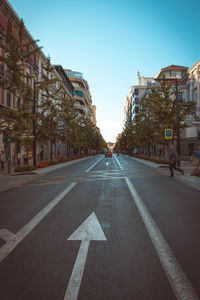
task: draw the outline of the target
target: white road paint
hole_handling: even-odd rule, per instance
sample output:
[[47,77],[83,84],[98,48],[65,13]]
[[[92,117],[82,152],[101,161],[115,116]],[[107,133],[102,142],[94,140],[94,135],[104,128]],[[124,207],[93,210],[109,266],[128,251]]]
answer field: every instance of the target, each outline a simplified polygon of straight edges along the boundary
[[90,167],[85,171],[86,173],[92,170],[104,157],[102,157],[97,161]]
[[77,300],[83,274],[84,270],[90,243],[91,240],[102,241],[107,241],[106,237],[96,216],[93,212],[78,228],[68,239],[69,240],[80,240],[81,244],[79,250],[73,270],[70,279],[65,295],[64,300]]
[[182,268],[173,253],[166,241],[152,217],[134,186],[131,182],[129,178],[126,177],[125,180],[136,205],[145,225],[145,226],[160,260],[166,274],[173,290],[178,300],[199,300],[199,298],[191,284],[187,278]]
[[116,160],[118,165],[120,169],[120,170],[124,170],[124,169],[119,161],[116,156],[115,154],[114,156],[115,160]]
[[66,188],[53,200],[45,207],[31,220],[22,228],[15,234],[11,233],[5,229],[1,229],[0,234],[1,237],[2,235],[5,241],[6,239],[6,244],[3,245],[0,249],[0,261],[1,263],[17,245],[35,228],[47,215],[71,190],[76,184],[77,183],[72,183]]
[[11,239],[15,239],[16,237],[16,235],[8,230],[6,229],[0,229],[0,238],[1,238],[5,241],[7,242],[11,240]]

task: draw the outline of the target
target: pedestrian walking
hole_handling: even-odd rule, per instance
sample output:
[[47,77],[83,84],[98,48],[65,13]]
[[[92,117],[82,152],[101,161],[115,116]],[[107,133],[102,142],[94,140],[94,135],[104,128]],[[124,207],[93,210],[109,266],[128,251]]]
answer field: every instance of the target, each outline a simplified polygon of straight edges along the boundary
[[174,177],[174,172],[173,168],[174,169],[178,171],[184,175],[184,171],[176,166],[176,153],[174,151],[174,147],[172,146],[170,147],[169,158],[169,163],[170,173],[171,173],[170,177]]
[[4,151],[2,150],[0,154],[0,159],[1,167],[1,171],[4,172],[4,167],[6,159],[6,156]]
[[200,144],[197,149],[194,153],[195,165],[195,169],[198,169],[200,166]]

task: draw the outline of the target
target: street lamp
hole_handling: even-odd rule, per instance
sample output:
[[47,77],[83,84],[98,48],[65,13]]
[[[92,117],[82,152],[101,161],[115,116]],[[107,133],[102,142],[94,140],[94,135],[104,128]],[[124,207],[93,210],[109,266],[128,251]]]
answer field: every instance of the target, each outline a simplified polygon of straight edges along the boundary
[[177,164],[180,168],[180,163],[181,147],[180,130],[180,120],[179,107],[178,90],[178,78],[157,78],[154,80],[159,81],[175,81],[175,85],[176,91],[175,89],[176,101],[176,128],[177,144],[177,151],[178,157]]
[[35,167],[37,163],[36,156],[36,85],[40,84],[43,82],[35,81],[34,80],[33,89],[34,94],[33,103],[33,112],[34,116],[33,121],[33,164]]

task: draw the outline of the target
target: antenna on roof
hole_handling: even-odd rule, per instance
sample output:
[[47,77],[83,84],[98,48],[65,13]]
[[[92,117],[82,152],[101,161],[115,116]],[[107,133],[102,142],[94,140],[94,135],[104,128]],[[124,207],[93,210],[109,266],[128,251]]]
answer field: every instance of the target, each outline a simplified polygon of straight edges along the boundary
[[141,74],[140,71],[137,71],[137,77],[140,78],[141,78]]

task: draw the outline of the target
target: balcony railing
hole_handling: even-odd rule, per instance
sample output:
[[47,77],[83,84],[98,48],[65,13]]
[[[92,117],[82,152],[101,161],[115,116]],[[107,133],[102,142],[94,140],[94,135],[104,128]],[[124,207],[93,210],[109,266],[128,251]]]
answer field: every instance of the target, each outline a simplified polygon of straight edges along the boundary
[[33,60],[29,57],[26,57],[25,59],[26,63],[27,63],[34,68],[34,64]]
[[0,26],[0,36],[4,38],[5,38],[6,35],[4,27],[1,25]]

